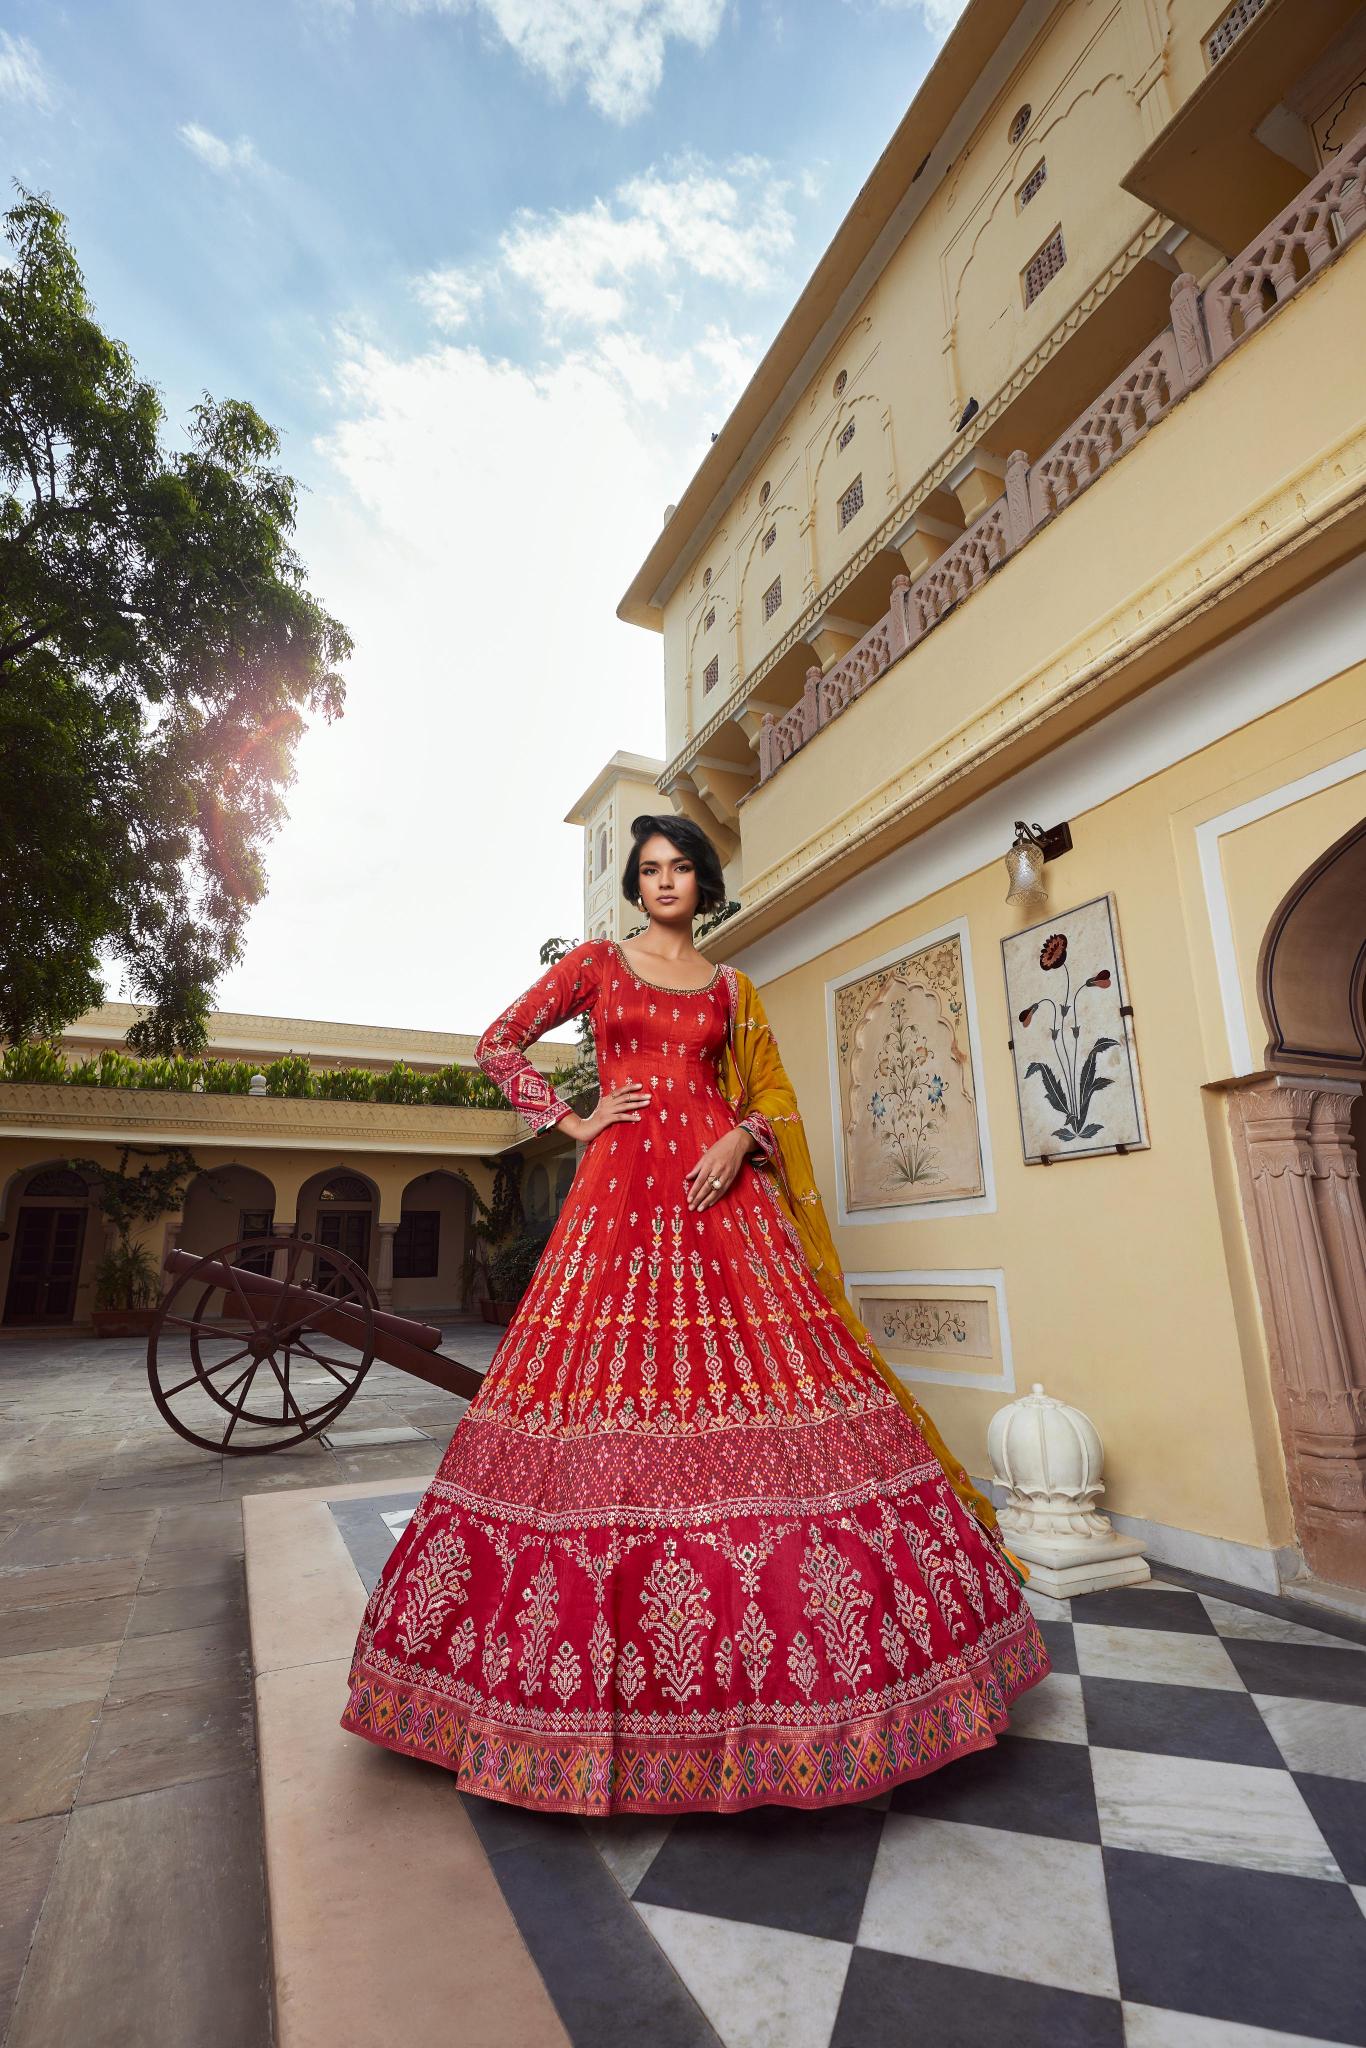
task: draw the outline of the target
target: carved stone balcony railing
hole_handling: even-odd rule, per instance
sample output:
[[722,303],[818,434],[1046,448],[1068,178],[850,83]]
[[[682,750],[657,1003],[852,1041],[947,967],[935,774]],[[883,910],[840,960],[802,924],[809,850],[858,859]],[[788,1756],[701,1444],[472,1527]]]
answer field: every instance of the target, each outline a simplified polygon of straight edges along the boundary
[[1171,288],[1171,322],[1033,464],[1018,449],[1008,458],[1005,493],[916,580],[894,578],[890,610],[827,672],[809,669],[801,698],[785,715],[765,717],[759,736],[760,784],[853,702],[1151,429],[1220,362],[1366,228],[1366,133],[1364,128],[1247,249],[1201,291],[1192,275],[1181,274]]

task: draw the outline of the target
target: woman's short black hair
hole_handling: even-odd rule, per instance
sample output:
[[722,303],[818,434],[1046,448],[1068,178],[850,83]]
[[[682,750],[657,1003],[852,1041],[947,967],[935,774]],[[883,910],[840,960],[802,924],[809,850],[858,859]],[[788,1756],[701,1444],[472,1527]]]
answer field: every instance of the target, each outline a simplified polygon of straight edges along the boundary
[[680,813],[659,814],[640,814],[631,821],[632,848],[626,862],[622,880],[623,895],[635,906],[640,896],[639,865],[641,846],[657,833],[666,837],[679,853],[693,861],[698,881],[697,914],[705,914],[724,908],[727,898],[721,861],[714,845],[701,828]]

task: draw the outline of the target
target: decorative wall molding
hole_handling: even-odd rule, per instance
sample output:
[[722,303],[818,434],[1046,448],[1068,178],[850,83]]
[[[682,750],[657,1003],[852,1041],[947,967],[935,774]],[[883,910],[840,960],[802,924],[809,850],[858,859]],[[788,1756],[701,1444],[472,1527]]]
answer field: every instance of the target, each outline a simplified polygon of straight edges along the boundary
[[947,1370],[939,1367],[893,1363],[893,1369],[908,1382],[952,1386],[966,1391],[996,1394],[1016,1392],[1013,1351],[1007,1308],[1004,1269],[949,1269],[845,1271],[845,1284],[857,1313],[860,1305],[854,1291],[904,1287],[973,1288],[989,1290],[994,1300],[1000,1367],[994,1374]]
[[263,1097],[8,1083],[0,1085],[0,1138],[42,1137],[82,1143],[172,1140],[197,1146],[230,1146],[473,1155],[497,1151],[527,1138],[527,1127],[515,1112],[427,1104],[396,1105]]
[[1252,1050],[1252,1029],[1265,1036],[1260,1016],[1249,1019],[1239,967],[1220,848],[1224,837],[1366,771],[1366,749],[1362,749],[1205,821],[1196,828],[1195,836],[1210,926],[1232,1075],[1245,1076],[1261,1070],[1263,1062]]

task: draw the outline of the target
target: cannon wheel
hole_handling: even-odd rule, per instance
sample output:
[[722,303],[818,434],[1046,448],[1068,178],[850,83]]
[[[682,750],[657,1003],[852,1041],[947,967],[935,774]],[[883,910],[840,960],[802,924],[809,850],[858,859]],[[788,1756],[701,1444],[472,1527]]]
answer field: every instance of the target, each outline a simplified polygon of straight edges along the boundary
[[[275,1235],[237,1242],[209,1255],[215,1265],[261,1270],[285,1281],[293,1295],[271,1299],[237,1282],[229,1288],[208,1287],[197,1273],[180,1274],[163,1300],[148,1340],[148,1373],[153,1398],[161,1415],[177,1433],[196,1446],[231,1456],[293,1447],[331,1426],[354,1395],[373,1358],[376,1291],[366,1272],[344,1253],[294,1237]],[[329,1297],[348,1317],[345,1335],[319,1331],[317,1302],[300,1311],[298,1289]],[[216,1296],[221,1297],[218,1314],[208,1313]],[[188,1356],[179,1341],[188,1338]]]

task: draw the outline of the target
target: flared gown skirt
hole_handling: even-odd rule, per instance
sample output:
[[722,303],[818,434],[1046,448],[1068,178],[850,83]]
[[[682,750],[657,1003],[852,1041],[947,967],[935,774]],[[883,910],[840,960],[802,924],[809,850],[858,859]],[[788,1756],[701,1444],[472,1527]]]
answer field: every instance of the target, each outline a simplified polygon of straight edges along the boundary
[[340,1725],[366,1739],[449,1770],[464,1791],[529,1807],[585,1815],[734,1811],[765,1803],[814,1807],[862,1799],[996,1742],[1013,1700],[1051,1668],[1037,1624],[995,1542],[956,1497],[916,1426],[816,1282],[770,1168],[746,1163],[724,1196],[696,1213],[687,1206],[683,1172],[734,1119],[709,1058],[680,1059],[640,1124],[611,1123],[589,1145],[531,1282],[468,1409],[370,1595],[357,1637]]

